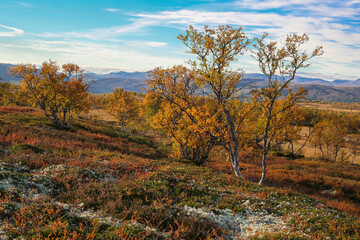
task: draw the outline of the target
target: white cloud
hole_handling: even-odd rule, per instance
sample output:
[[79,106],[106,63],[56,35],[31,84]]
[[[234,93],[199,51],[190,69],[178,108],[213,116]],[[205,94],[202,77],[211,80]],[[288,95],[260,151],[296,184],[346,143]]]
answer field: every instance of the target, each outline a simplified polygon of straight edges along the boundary
[[345,3],[348,7],[349,6],[356,4],[360,4],[360,0],[351,0],[353,1],[349,1]]
[[168,45],[167,43],[163,42],[157,42],[145,41],[141,43],[143,44],[143,45],[151,47],[163,47]]
[[357,17],[360,13],[359,9],[348,7],[340,6],[338,7],[328,6],[324,4],[319,4],[315,5],[306,5],[299,8],[307,11],[311,14],[323,16],[334,17],[343,17],[348,18],[352,16]]
[[339,74],[335,73],[331,74],[315,73],[309,72],[300,72],[299,71],[298,76],[304,77],[315,78],[321,78],[327,80],[332,80],[340,79],[349,80],[356,80],[360,77],[356,75],[343,74]]
[[[318,45],[322,45],[325,51],[324,55],[314,61],[311,71],[320,71],[329,75],[340,76],[356,76],[360,77],[360,71],[358,67],[360,44],[360,29],[350,25],[337,18],[346,16],[350,18],[359,10],[349,8],[335,9],[329,5],[320,9],[314,9],[317,15],[301,16],[289,12],[285,15],[280,13],[270,12],[265,13],[253,11],[248,12],[234,11],[228,12],[179,10],[181,11],[165,11],[154,14],[138,14],[136,16],[143,20],[150,19],[165,22],[169,25],[176,26],[186,26],[190,24],[200,26],[206,24],[215,26],[221,24],[240,25],[244,27],[244,31],[252,36],[260,34],[265,31],[271,34],[272,38],[279,40],[287,34],[293,32],[304,33],[309,33],[311,41],[308,45],[308,49],[313,49]],[[271,1],[272,6],[283,6],[283,1]],[[284,1],[289,5],[294,4],[299,1]],[[304,0],[310,3],[316,1]]]
[[29,3],[23,2],[18,2],[16,3],[22,7],[29,8],[34,7],[34,5]]
[[240,9],[261,10],[284,10],[292,13],[291,14],[299,16],[305,14],[308,16],[318,16],[341,17],[358,17],[360,14],[360,9],[353,6],[356,4],[360,4],[360,0],[346,0],[342,1],[332,0],[324,0],[320,1],[316,0],[301,0],[303,1],[295,0],[243,0],[239,1],[233,2],[233,6]]
[[119,12],[121,10],[114,8],[105,8],[104,10],[108,12],[115,13],[115,12]]
[[[37,52],[41,52],[43,59],[33,63],[38,64],[45,59],[44,56],[52,56],[51,58],[59,62],[60,64],[70,62],[78,63],[81,67],[85,68],[104,67],[114,69],[120,69],[128,71],[147,71],[154,68],[156,66],[163,66],[167,67],[177,64],[183,64],[185,60],[167,56],[156,56],[152,54],[147,54],[141,51],[141,49],[133,49],[122,46],[124,45],[94,43],[76,40],[53,41],[41,40],[32,40],[21,46],[13,44],[6,45],[7,49],[14,48],[21,48]],[[14,56],[14,59],[6,60],[10,62],[19,62],[19,60],[15,61],[18,56]],[[162,43],[144,42],[144,44],[151,44],[158,45]]]
[[271,0],[267,1],[255,0],[244,0],[242,1],[235,1],[234,4],[236,6],[243,7],[243,8],[260,10],[261,9],[274,9],[295,5],[302,5],[312,3],[317,1],[315,0],[301,0],[303,1],[295,0],[286,0],[288,1],[282,0]]
[[6,28],[4,29],[9,30],[11,31],[0,31],[0,37],[12,37],[24,34],[24,31],[23,30],[12,27],[7,26],[3,25],[0,24],[1,29],[2,28]]
[[86,32],[74,32],[76,31],[61,33],[49,33],[49,32],[38,34],[34,34],[32,35],[42,37],[61,38],[78,38],[83,39],[102,40],[106,40],[113,41],[113,38],[119,36],[126,34],[133,33],[142,30],[146,27],[156,25],[159,23],[150,19],[137,19],[132,23],[127,25],[117,26],[106,28],[102,28],[94,29],[90,31]]

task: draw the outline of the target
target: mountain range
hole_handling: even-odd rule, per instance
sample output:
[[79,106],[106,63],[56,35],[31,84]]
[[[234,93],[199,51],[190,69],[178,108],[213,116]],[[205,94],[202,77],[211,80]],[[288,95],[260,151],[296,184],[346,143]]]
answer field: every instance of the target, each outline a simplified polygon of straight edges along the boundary
[[[305,87],[308,91],[307,97],[312,100],[336,101],[343,102],[360,102],[360,78],[356,80],[342,80],[340,79],[332,81],[327,81],[320,78],[310,78],[297,76],[292,83],[292,88],[296,89],[300,87]],[[91,85],[90,89],[92,93],[109,93],[113,91],[113,89],[121,87],[122,88],[129,91],[142,92],[142,89],[146,88],[146,84],[145,81],[147,76],[147,72],[130,72],[121,71],[117,72],[113,72],[105,74],[101,74],[89,73]],[[256,87],[261,87],[266,85],[266,79],[264,75],[256,73],[249,73],[244,75],[244,82]],[[14,83],[18,83],[21,79],[14,78],[8,75],[7,69],[14,65],[8,64],[0,64],[0,77],[2,81]]]

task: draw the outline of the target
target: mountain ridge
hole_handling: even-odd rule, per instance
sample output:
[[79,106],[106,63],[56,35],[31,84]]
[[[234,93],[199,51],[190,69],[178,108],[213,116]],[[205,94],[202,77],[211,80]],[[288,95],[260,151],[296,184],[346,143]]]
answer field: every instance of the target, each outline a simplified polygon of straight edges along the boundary
[[[308,92],[307,97],[312,100],[337,101],[344,102],[360,102],[360,78],[356,80],[349,80],[337,79],[333,81],[329,81],[319,78],[311,78],[299,76],[296,76],[292,82],[292,86],[295,90],[301,87],[307,88]],[[112,72],[105,74],[88,73],[91,79],[90,84],[90,92],[97,94],[111,93],[116,88],[122,88],[128,91],[141,92],[147,87],[145,82],[148,72],[138,72],[140,71],[133,72],[120,71],[116,72]],[[248,73],[244,75],[244,82],[258,88],[266,85],[266,78],[263,74],[255,73]],[[15,65],[0,63],[0,77],[2,81],[18,84],[21,79],[14,78],[8,75],[7,70],[10,67]]]

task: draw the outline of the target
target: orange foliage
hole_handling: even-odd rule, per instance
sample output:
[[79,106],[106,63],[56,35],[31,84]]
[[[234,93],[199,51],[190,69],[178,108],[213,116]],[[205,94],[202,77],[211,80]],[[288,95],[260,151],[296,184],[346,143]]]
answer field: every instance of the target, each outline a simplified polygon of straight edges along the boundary
[[59,125],[60,128],[71,128],[73,113],[76,112],[86,111],[89,106],[88,100],[89,92],[86,74],[75,64],[64,64],[61,68],[54,62],[50,60],[49,62],[44,62],[39,72],[35,65],[29,64],[18,64],[17,66],[9,68],[9,74],[22,79],[21,90],[31,104],[39,106],[43,111],[46,117],[55,123]]
[[108,113],[114,117],[121,125],[122,129],[127,131],[127,126],[131,120],[135,120],[138,117],[139,113],[139,104],[132,93],[127,91],[125,91],[121,88],[116,88],[118,89],[114,89],[112,95],[108,98],[107,109]]

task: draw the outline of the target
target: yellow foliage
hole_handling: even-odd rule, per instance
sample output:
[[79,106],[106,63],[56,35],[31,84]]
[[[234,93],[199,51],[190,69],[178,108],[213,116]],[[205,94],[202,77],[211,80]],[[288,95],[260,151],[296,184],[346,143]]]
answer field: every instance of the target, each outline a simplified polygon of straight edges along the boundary
[[35,67],[37,66],[30,64],[19,64],[16,66],[9,69],[9,74],[23,79],[21,83],[21,92],[28,100],[31,104],[39,106],[44,112],[45,116],[62,128],[70,128],[72,125],[72,114],[75,112],[87,111],[89,108],[89,103],[88,99],[89,95],[89,90],[87,80],[87,75],[75,64],[65,64],[60,68],[55,62],[50,60],[49,62],[44,62],[40,70]]
[[125,92],[122,88],[118,88],[113,90],[112,96],[108,99],[107,110],[108,111],[110,115],[114,116],[121,125],[123,130],[125,129],[129,122],[129,121],[134,120],[138,117],[139,113],[139,104],[135,97],[133,93],[126,91]]

